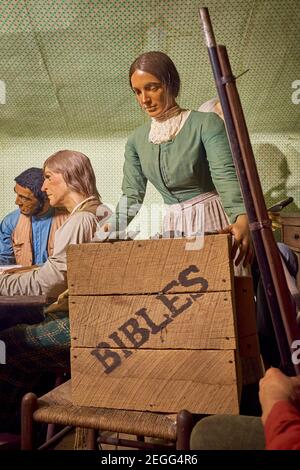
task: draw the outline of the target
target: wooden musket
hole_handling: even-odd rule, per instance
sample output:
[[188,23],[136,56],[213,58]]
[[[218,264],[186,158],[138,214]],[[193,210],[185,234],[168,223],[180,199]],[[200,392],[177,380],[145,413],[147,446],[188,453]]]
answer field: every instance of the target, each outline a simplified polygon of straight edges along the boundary
[[207,8],[200,8],[200,16],[215,81],[224,116],[228,137],[244,200],[254,247],[271,316],[281,359],[281,367],[288,375],[300,374],[300,364],[293,364],[292,357],[294,340],[300,340],[300,332],[296,320],[296,307],[290,294],[286,281],[279,251],[272,232],[271,222],[269,219],[247,127],[235,81],[236,79],[232,73],[227,51],[225,46],[216,44],[214,33]]

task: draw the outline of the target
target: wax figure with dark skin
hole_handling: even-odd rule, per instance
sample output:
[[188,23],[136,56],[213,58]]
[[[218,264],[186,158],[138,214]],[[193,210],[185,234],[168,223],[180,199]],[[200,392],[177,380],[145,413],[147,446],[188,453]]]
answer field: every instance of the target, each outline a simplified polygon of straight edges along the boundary
[[53,208],[50,205],[46,193],[42,191],[42,187],[44,180],[43,169],[33,167],[24,171],[14,179],[16,183],[14,189],[16,196],[15,203],[19,208],[5,216],[0,225],[0,265],[7,265],[16,264],[26,266],[43,264],[53,252],[54,238],[56,230],[60,227],[69,215],[67,211]]
[[[103,231],[108,231],[124,229],[133,218],[144,199],[147,181],[151,181],[162,196],[168,208],[164,223],[164,231],[176,231],[188,236],[198,231],[221,231],[230,233],[234,236],[233,256],[239,251],[234,263],[239,264],[243,259],[246,266],[252,259],[252,248],[247,218],[223,121],[216,114],[191,111],[181,108],[176,101],[180,88],[180,80],[178,72],[172,60],[163,52],[147,52],[138,57],[130,67],[129,76],[130,85],[138,103],[152,120],[135,130],[128,140],[126,146],[122,190],[123,194],[114,215],[103,227]],[[200,213],[204,209],[204,227],[199,227]]]
[[4,275],[0,276],[0,295],[25,295],[48,294],[60,296],[57,302],[51,305],[45,310],[43,321],[32,325],[20,324],[0,332],[0,340],[4,341],[6,348],[7,363],[0,368],[0,426],[1,430],[17,429],[19,425],[18,414],[22,397],[27,391],[35,391],[39,394],[39,387],[43,378],[59,368],[69,368],[70,344],[70,338],[67,295],[67,280],[66,249],[71,244],[85,243],[91,241],[101,219],[108,215],[109,209],[104,211],[96,185],[96,178],[89,159],[83,153],[65,150],[56,153],[48,158],[44,165],[44,172],[45,180],[42,188],[47,194],[51,207],[63,207],[69,212],[69,217],[56,233],[53,257],[49,257],[43,266],[33,271],[21,274]]

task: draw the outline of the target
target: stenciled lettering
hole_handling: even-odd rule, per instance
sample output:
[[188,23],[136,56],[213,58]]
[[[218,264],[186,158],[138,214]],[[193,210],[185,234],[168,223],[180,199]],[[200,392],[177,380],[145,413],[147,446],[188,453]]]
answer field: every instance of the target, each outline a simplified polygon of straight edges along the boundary
[[[111,346],[107,343],[106,342],[102,342],[97,345],[96,349],[92,350],[91,353],[94,356],[99,360],[104,367],[104,371],[106,374],[110,373],[117,367],[121,364],[121,359],[120,355],[116,352],[111,350]],[[103,349],[103,353],[99,353],[101,349]]]
[[117,332],[113,332],[109,337],[111,339],[120,347],[122,352],[123,352],[125,358],[129,357],[132,353],[131,351],[127,349],[127,347],[123,342],[120,337],[119,337]]
[[192,273],[196,273],[200,272],[197,266],[193,265],[191,265],[186,269],[182,271],[179,275],[179,281],[182,286],[188,287],[193,285],[200,284],[203,286],[200,290],[200,292],[206,291],[208,287],[208,283],[207,280],[202,277],[198,277],[190,279],[189,280],[187,276]]
[[[131,345],[126,345],[116,330],[108,336],[120,349],[126,359],[134,353],[128,348],[132,347],[137,349],[144,345],[148,341],[151,334],[155,335],[160,332],[180,314],[187,310],[208,288],[208,284],[207,280],[199,276],[190,278],[191,273],[200,273],[198,266],[191,265],[179,273],[178,280],[173,280],[162,289],[162,293],[157,295],[155,298],[161,301],[172,315],[163,314],[164,319],[161,323],[157,324],[151,319],[145,307],[138,310],[134,315],[145,321],[147,328],[141,326],[136,318],[131,317],[118,328],[119,332],[123,333]],[[104,367],[104,371],[107,375],[121,365],[122,361],[120,354],[114,350],[112,345],[106,342],[102,342],[90,353],[95,356]],[[183,300],[183,295],[166,295],[173,289],[180,286],[187,287],[198,285],[200,290],[188,294]],[[180,299],[185,302],[180,305],[175,305]]]
[[138,311],[134,314],[143,318],[148,326],[149,326],[151,334],[155,335],[158,333],[170,323],[174,320],[168,315],[166,314],[163,315],[166,319],[159,324],[158,325],[154,323],[147,313],[147,312],[146,308],[143,308]]
[[[200,293],[208,289],[208,282],[204,278],[200,277],[189,279],[188,280],[188,276],[192,273],[196,273],[200,271],[195,265],[191,265],[186,269],[182,271],[179,275],[179,283],[175,281],[170,282],[163,290],[164,294],[159,294],[156,298],[164,303],[164,304],[171,312],[173,317],[175,317],[182,313],[192,305],[193,301],[197,298],[203,294]],[[202,286],[199,292],[194,295],[190,293],[189,297],[185,297],[186,302],[179,307],[174,304],[183,296],[174,296],[171,298],[165,295],[167,291],[168,292],[174,287],[180,284],[186,287],[198,284]]]
[[[120,330],[119,331],[123,332],[135,348],[138,348],[146,342],[149,338],[150,333],[148,329],[146,328],[141,328],[139,325],[138,321],[134,318],[130,318],[129,320],[125,322],[122,326],[118,328]],[[139,340],[136,338],[139,337]]]
[[163,294],[157,294],[156,299],[160,300],[168,309],[172,314],[173,317],[175,317],[191,306],[192,302],[192,301],[189,297],[187,302],[179,307],[176,308],[174,304],[180,299],[180,297],[175,295],[176,296],[171,297],[166,295],[165,294],[173,289],[173,287],[178,286],[179,282],[175,280],[173,280],[163,288]]

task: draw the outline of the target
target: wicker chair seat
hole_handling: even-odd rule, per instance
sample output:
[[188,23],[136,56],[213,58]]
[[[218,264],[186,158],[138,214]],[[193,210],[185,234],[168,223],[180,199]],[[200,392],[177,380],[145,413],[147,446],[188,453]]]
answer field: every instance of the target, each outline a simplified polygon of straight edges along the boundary
[[34,421],[51,423],[96,429],[102,429],[107,431],[146,436],[159,438],[171,441],[175,441],[177,432],[176,423],[176,414],[172,415],[167,415],[159,413],[110,409],[79,406],[71,404],[71,379],[60,386],[38,399],[38,407],[33,416]]

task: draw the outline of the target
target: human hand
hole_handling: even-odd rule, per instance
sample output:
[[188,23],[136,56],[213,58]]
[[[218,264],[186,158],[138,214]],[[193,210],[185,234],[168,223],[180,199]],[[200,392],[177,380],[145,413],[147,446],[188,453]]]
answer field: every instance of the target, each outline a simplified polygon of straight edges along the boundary
[[276,231],[274,230],[279,229],[282,227],[282,219],[280,213],[281,212],[270,212],[272,211],[268,212],[268,216],[269,218],[272,222],[272,231]]
[[264,425],[270,412],[275,403],[282,401],[288,401],[292,403],[300,403],[300,376],[293,377],[289,377],[284,374],[278,369],[274,368],[269,368],[264,376],[259,383],[259,397],[262,408],[262,416],[261,418]]
[[247,215],[246,214],[242,214],[237,217],[235,224],[229,225],[218,233],[231,233],[234,238],[234,243],[232,249],[231,255],[234,260],[238,249],[239,249],[239,254],[235,262],[236,267],[242,260],[244,258],[243,264],[244,268],[247,264],[252,262],[254,253],[253,250],[250,232]]

